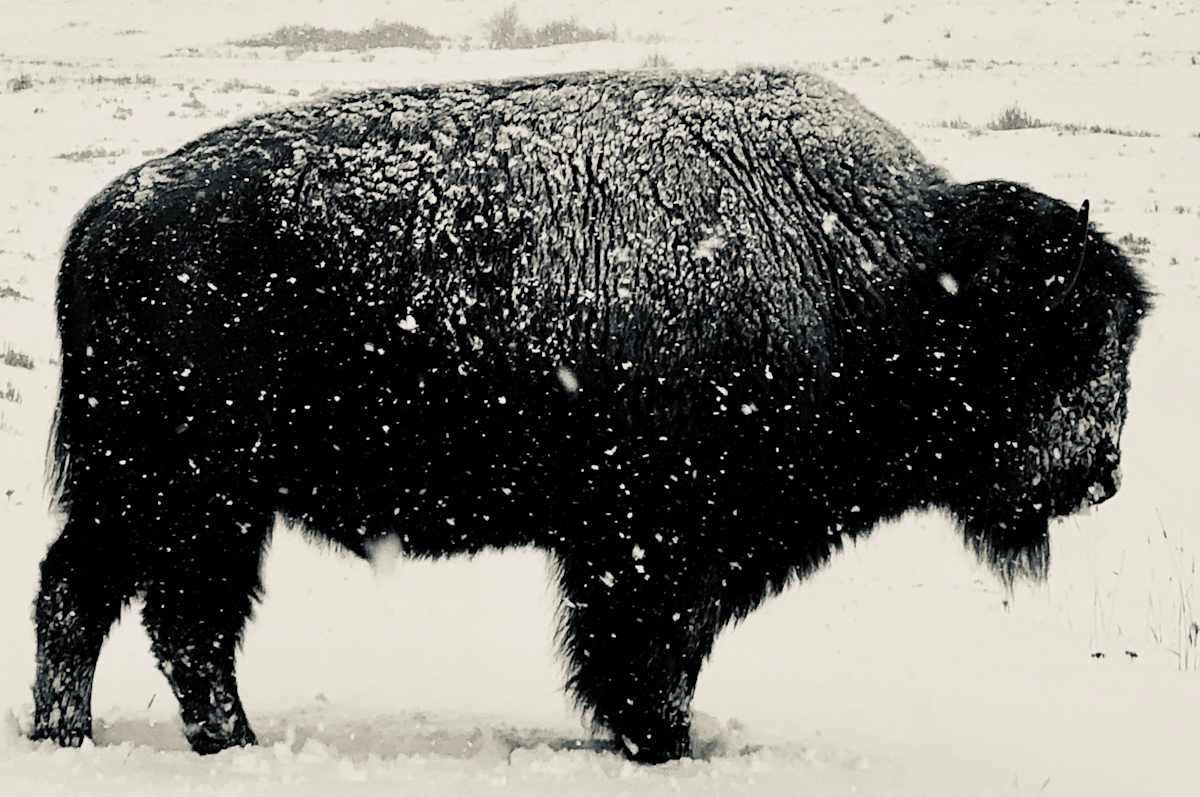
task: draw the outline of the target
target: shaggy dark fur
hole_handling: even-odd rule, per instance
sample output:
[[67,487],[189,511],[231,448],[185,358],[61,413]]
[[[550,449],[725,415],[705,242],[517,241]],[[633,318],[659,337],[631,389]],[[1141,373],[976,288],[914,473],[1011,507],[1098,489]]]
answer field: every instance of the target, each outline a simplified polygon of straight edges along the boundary
[[365,92],[259,116],[212,133],[115,181],[83,210],[66,245],[57,297],[63,361],[52,476],[67,522],[41,568],[34,736],[76,745],[90,733],[90,690],[98,651],[122,604],[140,594],[155,654],[181,704],[188,740],[201,753],[255,741],[236,690],[235,651],[259,589],[259,564],[277,513],[364,557],[389,534],[412,556],[432,557],[533,544],[554,556],[563,597],[560,636],[573,695],[636,761],[656,762],[689,754],[689,706],[700,667],[721,628],[826,561],[841,542],[913,507],[947,507],[962,523],[968,542],[1006,578],[1045,572],[1047,521],[1113,492],[1130,354],[1148,298],[1129,261],[1070,207],[1012,182],[951,184],[899,134],[827,81],[797,72],[749,71],[719,75],[602,74]]

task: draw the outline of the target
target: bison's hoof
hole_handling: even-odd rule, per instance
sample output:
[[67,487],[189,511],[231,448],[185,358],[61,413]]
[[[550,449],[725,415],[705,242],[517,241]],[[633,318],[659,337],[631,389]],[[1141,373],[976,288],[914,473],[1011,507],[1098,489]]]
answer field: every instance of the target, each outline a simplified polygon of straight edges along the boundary
[[184,733],[190,745],[195,752],[202,755],[214,754],[233,747],[244,747],[258,744],[255,735],[248,725],[243,722],[236,725],[232,731],[228,731],[222,726],[211,726],[207,724],[185,724]]
[[691,756],[690,735],[687,726],[667,731],[642,735],[639,741],[625,735],[620,735],[617,740],[624,754],[629,760],[642,764],[659,764]]
[[62,747],[81,747],[85,740],[91,740],[90,729],[75,727],[70,728],[36,725],[29,737],[33,741],[42,741],[49,740]]

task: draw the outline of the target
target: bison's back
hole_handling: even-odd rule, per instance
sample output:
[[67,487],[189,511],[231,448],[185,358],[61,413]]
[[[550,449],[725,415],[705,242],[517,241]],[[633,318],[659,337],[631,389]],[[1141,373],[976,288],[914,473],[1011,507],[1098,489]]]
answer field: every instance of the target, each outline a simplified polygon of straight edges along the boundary
[[865,323],[902,299],[922,245],[912,237],[926,184],[941,179],[897,133],[827,82],[805,74],[751,71],[725,75],[608,74],[366,92],[264,115],[223,129],[129,173],[97,198],[76,225],[64,257],[59,303],[64,355],[60,441],[77,461],[135,457],[166,479],[249,472],[268,493],[292,496],[297,514],[399,511],[397,489],[415,506],[449,504],[446,486],[485,481],[488,489],[469,488],[481,508],[495,492],[595,484],[586,471],[616,441],[744,434],[738,408],[791,407],[825,390],[855,329],[892,334],[886,323]]
[[[821,381],[840,352],[839,331],[893,303],[921,253],[911,218],[921,212],[923,186],[940,179],[903,138],[839,90],[810,75],[749,72],[718,76],[597,75],[368,93],[308,110],[313,128],[292,136],[293,161],[273,176],[288,242],[305,250],[299,264],[321,272],[290,276],[326,289],[336,282],[338,296],[369,316],[369,331],[404,341],[416,333],[469,370],[504,363],[522,372],[543,373],[568,364],[586,384],[609,380],[613,366],[622,366],[620,381],[679,384],[733,379],[731,365],[773,367],[799,379]],[[289,306],[330,306],[338,300],[301,286],[285,291]]]

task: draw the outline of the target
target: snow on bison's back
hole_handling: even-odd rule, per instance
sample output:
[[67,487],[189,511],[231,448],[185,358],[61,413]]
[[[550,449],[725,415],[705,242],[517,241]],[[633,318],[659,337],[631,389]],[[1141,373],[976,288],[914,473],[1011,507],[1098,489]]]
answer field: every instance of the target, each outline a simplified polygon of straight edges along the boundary
[[654,762],[688,753],[688,705],[700,666],[722,626],[827,558],[840,539],[914,506],[944,505],[961,520],[968,540],[1004,574],[1043,571],[1047,519],[1111,494],[1125,409],[1126,363],[1146,297],[1130,264],[1071,207],[1013,183],[952,184],[900,135],[828,82],[802,73],[754,70],[727,74],[605,74],[369,91],[252,118],[212,133],[115,181],[81,212],[65,249],[57,299],[63,358],[53,474],[68,520],[42,566],[34,735],[73,745],[90,733],[90,684],[103,636],[129,596],[142,593],[154,651],[182,706],[188,740],[201,753],[254,741],[235,686],[234,652],[258,588],[259,560],[278,512],[364,556],[386,539],[413,555],[435,556],[532,543],[555,556],[564,599],[561,637],[575,696],[635,759]]

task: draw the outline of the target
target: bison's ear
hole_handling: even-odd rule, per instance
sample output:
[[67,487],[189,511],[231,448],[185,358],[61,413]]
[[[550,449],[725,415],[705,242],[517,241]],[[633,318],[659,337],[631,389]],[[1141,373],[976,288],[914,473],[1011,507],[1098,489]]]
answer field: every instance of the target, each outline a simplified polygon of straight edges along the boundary
[[1062,304],[1071,294],[1083,270],[1087,255],[1088,243],[1090,202],[1085,198],[1078,213],[1076,224],[1076,248],[1079,254],[1077,264],[1071,276],[1057,296],[1053,297],[1047,305],[1047,309],[1052,309]]
[[1085,201],[1079,210],[1018,184],[991,181],[947,188],[939,194],[941,230],[933,260],[939,286],[964,313],[985,317],[1039,314],[1060,305],[1074,292],[1087,256],[1090,202]]

